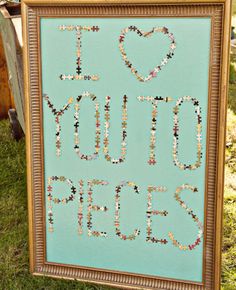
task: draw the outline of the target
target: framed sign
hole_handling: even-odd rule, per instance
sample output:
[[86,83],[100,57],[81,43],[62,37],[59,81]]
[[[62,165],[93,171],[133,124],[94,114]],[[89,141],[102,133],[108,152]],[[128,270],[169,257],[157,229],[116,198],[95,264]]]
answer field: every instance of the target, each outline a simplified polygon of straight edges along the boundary
[[31,271],[36,275],[69,278],[132,289],[219,289],[224,160],[224,147],[230,18],[230,1],[155,1],[151,0],[135,1],[95,0],[67,1],[25,0],[22,4],[23,21],[26,107],[30,245],[30,257]]

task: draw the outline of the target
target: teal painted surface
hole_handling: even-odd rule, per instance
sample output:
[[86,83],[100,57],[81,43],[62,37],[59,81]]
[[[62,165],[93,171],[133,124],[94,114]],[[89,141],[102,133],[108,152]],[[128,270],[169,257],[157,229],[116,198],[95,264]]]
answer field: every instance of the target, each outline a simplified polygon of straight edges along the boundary
[[[61,134],[62,150],[61,158],[56,156],[55,139],[55,119],[44,100],[43,105],[44,144],[45,156],[45,180],[52,175],[69,177],[79,190],[78,181],[83,178],[85,184],[83,220],[84,234],[79,237],[77,230],[78,194],[76,200],[65,205],[53,205],[54,221],[54,233],[49,233],[47,221],[46,237],[47,261],[70,264],[194,281],[202,282],[202,266],[203,242],[192,251],[182,251],[173,246],[168,236],[169,231],[173,232],[177,240],[183,244],[190,244],[195,241],[198,229],[195,223],[174,198],[174,193],[177,186],[187,183],[198,187],[198,194],[183,190],[181,197],[193,210],[202,222],[204,221],[204,199],[208,82],[210,36],[210,18],[103,19],[65,19],[41,19],[42,79],[43,94],[48,94],[52,102],[59,111],[66,103],[69,97],[75,97],[86,91],[96,94],[100,104],[101,120],[101,147],[97,161],[80,160],[73,149],[74,143],[73,128],[74,103],[61,119],[62,130]],[[140,83],[124,64],[118,47],[119,31],[130,25],[135,25],[146,32],[157,26],[166,26],[174,34],[177,45],[175,55],[163,69],[157,77],[146,83]],[[181,170],[174,165],[172,156],[173,130],[173,108],[178,98],[189,95],[199,100],[202,109],[203,139],[203,157],[201,167],[193,171]],[[169,41],[163,34],[154,34],[150,39],[139,38],[135,33],[127,33],[125,45],[128,57],[141,73],[146,75],[162,58],[167,53]],[[105,96],[111,95],[111,121],[109,150],[112,157],[119,157],[121,145],[121,106],[124,93],[128,96],[128,106],[127,151],[126,160],[123,164],[114,165],[106,161],[103,154],[104,118]],[[180,125],[179,157],[181,161],[192,163],[196,161],[196,118],[193,107],[189,102],[181,106]],[[76,64],[76,32],[61,32],[57,27],[62,24],[83,25],[97,25],[101,28],[98,33],[82,32],[82,73],[99,74],[100,81],[61,81],[58,76],[62,73],[75,74]],[[95,129],[94,106],[90,100],[83,100],[81,104],[80,125],[80,148],[83,153],[91,155],[94,151]],[[159,103],[158,107],[156,152],[157,164],[153,166],[148,165],[152,105],[148,102],[141,102],[137,100],[138,95],[151,96],[171,96],[174,100],[169,103]],[[168,239],[168,245],[146,243],[146,225],[147,189],[148,185],[168,187],[165,193],[153,193],[153,209],[169,211],[167,217],[153,216],[152,230],[155,237]],[[124,241],[115,235],[114,217],[115,209],[115,187],[123,180],[136,182],[140,189],[140,195],[135,194],[128,186],[121,191],[121,232],[128,235],[137,227],[142,233],[133,241]],[[87,237],[87,181],[95,178],[108,181],[110,185],[94,187],[93,204],[105,205],[110,209],[106,212],[92,212],[93,230],[107,231],[108,237]],[[65,184],[57,182],[54,186],[54,197],[64,197],[70,195],[70,190]],[[46,200],[46,211],[49,206]]]

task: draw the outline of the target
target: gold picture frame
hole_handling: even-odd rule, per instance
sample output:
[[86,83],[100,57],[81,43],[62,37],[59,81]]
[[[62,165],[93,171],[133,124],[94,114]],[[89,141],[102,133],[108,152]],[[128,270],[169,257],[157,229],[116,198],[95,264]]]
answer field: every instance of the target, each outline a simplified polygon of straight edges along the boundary
[[[224,180],[224,157],[227,103],[228,80],[231,1],[227,0],[148,0],[128,0],[124,1],[108,0],[69,0],[65,2],[58,0],[53,1],[47,0],[22,0],[22,6],[24,53],[24,73],[25,95],[26,125],[27,157],[28,210],[29,214],[30,270],[35,275],[41,275],[85,281],[122,288],[139,289],[176,289],[180,290],[207,289],[215,290],[220,289],[222,220]],[[211,30],[211,49],[209,79],[209,97],[208,120],[206,181],[205,212],[205,226],[203,283],[198,283],[134,274],[82,267],[77,267],[47,262],[45,254],[45,243],[44,188],[43,139],[42,127],[41,72],[39,36],[39,21],[41,16],[46,17],[73,17],[77,16],[104,17],[148,17],[210,17],[212,25]]]

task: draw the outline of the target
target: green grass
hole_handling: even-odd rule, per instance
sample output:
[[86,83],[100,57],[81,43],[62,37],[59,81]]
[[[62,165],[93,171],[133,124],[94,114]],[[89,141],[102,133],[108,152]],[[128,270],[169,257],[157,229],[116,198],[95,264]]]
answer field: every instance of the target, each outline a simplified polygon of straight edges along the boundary
[[[29,273],[28,256],[28,237],[27,214],[26,176],[25,153],[25,145],[24,140],[17,142],[12,139],[10,135],[9,121],[0,121],[0,217],[0,289],[7,290],[51,290],[82,289],[86,290],[99,289],[112,289],[106,287],[90,285],[74,281],[67,281],[43,277],[34,277]],[[227,290],[236,290],[236,194],[234,183],[230,177],[226,184],[224,210],[224,235],[222,263],[222,289]],[[227,176],[231,174],[228,168]]]
[[49,278],[32,276],[29,272],[28,255],[28,236],[27,213],[26,175],[25,152],[25,144],[24,140],[17,142],[11,138],[9,125],[9,121],[0,121],[0,209],[0,290],[39,290],[82,289],[86,290],[105,289],[110,289],[106,287],[89,285],[75,281],[68,281]]
[[223,289],[227,290],[236,289],[236,232],[236,192],[231,189],[226,189],[225,193],[224,206],[224,226],[223,230],[224,236],[223,240],[222,259],[222,283]]
[[[236,174],[235,176],[236,168],[236,163],[235,159],[236,153],[236,86],[235,82],[236,78],[236,73],[234,68],[233,70],[233,65],[231,65],[230,72],[230,82],[228,103],[228,107],[227,134],[226,142],[231,145],[226,149],[226,159],[231,160],[227,162],[225,173],[225,182],[224,205],[224,213],[223,236],[222,259],[222,290],[236,290]],[[231,58],[231,61],[236,62],[236,60]]]
[[[43,277],[37,277],[33,276],[29,273],[28,254],[28,236],[27,213],[26,176],[25,151],[25,145],[24,140],[17,142],[11,138],[9,125],[9,121],[0,121],[0,290],[65,290],[82,289],[86,290],[101,289],[111,289],[111,288],[86,284],[75,281],[68,281]],[[224,206],[224,216],[222,258],[222,290],[236,290],[236,186],[236,179],[235,175],[236,167],[235,160],[233,163],[226,167],[226,180]],[[227,149],[227,155],[235,155],[236,141],[236,132],[234,123],[236,122],[236,71],[231,67],[231,82],[229,90],[229,112],[227,136],[227,140],[232,143],[231,147]],[[236,0],[234,7],[236,14]]]
[[236,1],[234,0],[232,2],[232,14],[235,15],[236,13]]
[[[65,290],[82,289],[87,290],[104,289],[110,289],[112,288],[91,285],[75,281],[67,281],[50,278],[32,276],[29,272],[27,210],[26,177],[25,150],[25,144],[24,140],[17,142],[11,138],[9,125],[9,121],[0,121],[0,220],[0,290]],[[225,188],[224,211],[223,241],[222,256],[222,290],[236,290],[236,193],[234,184],[228,181]],[[235,115],[236,113],[236,76],[233,67],[231,66],[230,78],[231,82],[229,90],[229,107]],[[233,175],[228,168],[226,180],[232,180]],[[236,1],[233,1],[233,14],[236,14]]]

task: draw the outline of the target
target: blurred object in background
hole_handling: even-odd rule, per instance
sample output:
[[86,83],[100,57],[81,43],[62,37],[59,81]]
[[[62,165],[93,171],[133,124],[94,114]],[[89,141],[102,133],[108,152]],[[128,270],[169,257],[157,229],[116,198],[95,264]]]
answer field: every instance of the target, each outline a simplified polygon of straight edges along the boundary
[[8,83],[8,79],[7,64],[6,62],[4,50],[1,35],[0,38],[0,119],[6,118],[8,116],[8,112],[9,108],[14,108],[14,102],[11,93]]
[[236,15],[233,15],[232,18],[231,25],[232,23],[231,30],[231,54],[236,54],[236,38],[235,34],[236,20]]
[[[23,132],[25,132],[24,100],[23,87],[23,72],[22,49],[22,38],[21,19],[21,15],[20,4],[18,1],[7,1],[7,4],[3,6],[0,6],[0,32],[5,53],[6,63],[7,63],[8,79],[6,85],[9,84],[10,90],[14,100],[10,103],[8,102],[9,105],[7,109],[11,124],[12,128],[12,134],[15,139],[19,140],[23,136]],[[0,95],[1,101],[8,98],[6,94]],[[17,4],[12,2],[18,2]]]
[[235,28],[233,25],[231,28],[231,54],[236,54],[236,43],[235,32]]

